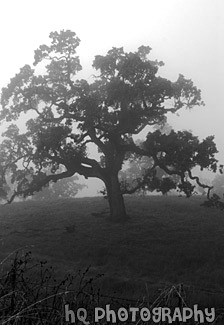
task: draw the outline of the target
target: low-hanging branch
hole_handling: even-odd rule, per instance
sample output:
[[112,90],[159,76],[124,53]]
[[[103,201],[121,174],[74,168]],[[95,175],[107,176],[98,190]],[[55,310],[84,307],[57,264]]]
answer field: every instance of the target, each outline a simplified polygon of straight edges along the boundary
[[13,201],[16,196],[21,196],[26,197],[34,194],[34,192],[38,192],[40,190],[45,186],[51,182],[51,181],[56,182],[61,179],[73,176],[75,174],[69,171],[66,171],[58,174],[47,175],[43,178],[36,180],[38,179],[33,180],[28,186],[28,188],[24,189],[23,188],[24,185],[27,185],[27,179],[25,178],[18,184],[17,189],[18,190],[15,190],[13,194],[9,200],[7,200],[8,205],[9,204]]

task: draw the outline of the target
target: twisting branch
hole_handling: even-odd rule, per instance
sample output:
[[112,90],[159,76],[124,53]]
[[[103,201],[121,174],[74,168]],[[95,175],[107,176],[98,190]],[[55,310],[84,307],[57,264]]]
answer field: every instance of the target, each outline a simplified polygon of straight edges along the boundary
[[193,176],[191,172],[191,170],[187,170],[189,176],[191,180],[195,180],[197,184],[201,187],[205,189],[205,188],[208,189],[207,194],[207,199],[210,200],[210,192],[213,188],[213,186],[206,185],[200,182],[199,177],[197,176]]
[[107,152],[106,146],[105,145],[96,135],[95,129],[94,128],[90,128],[88,131],[88,133],[93,143],[95,143],[101,150],[105,155]]
[[88,135],[88,132],[85,133],[81,134],[83,135],[76,134],[72,134],[74,133],[68,135],[69,138],[73,139],[76,144],[78,144],[82,142]]

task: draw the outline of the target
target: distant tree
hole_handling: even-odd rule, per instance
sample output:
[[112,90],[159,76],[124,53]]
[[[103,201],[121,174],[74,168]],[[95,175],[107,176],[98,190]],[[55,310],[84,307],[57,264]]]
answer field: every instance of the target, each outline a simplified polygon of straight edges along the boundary
[[220,198],[224,198],[224,174],[217,174],[213,180],[212,183],[213,188],[213,192],[217,194]]
[[[153,159],[146,156],[141,157],[137,157],[130,159],[129,166],[124,170],[120,171],[119,176],[121,187],[124,191],[130,188],[135,188],[142,179],[144,176],[153,165]],[[177,189],[180,179],[178,175],[173,175],[169,176],[164,170],[157,166],[154,170],[154,172],[145,184],[133,193],[146,194],[147,192],[151,192],[155,191],[160,192],[164,195],[168,193],[171,189]]]
[[[127,217],[123,198],[123,194],[133,193],[151,181],[157,167],[161,168],[169,175],[179,175],[181,189],[189,196],[192,192],[190,181],[194,180],[200,185],[210,190],[209,186],[201,184],[199,178],[192,175],[192,169],[199,164],[201,169],[207,168],[216,171],[217,163],[215,156],[217,150],[212,135],[201,141],[190,132],[182,131],[162,134],[160,130],[149,132],[146,139],[141,146],[136,145],[132,135],[137,135],[148,126],[166,122],[167,114],[175,113],[184,107],[189,109],[202,104],[200,90],[196,88],[191,80],[179,75],[177,81],[173,82],[158,75],[158,70],[164,63],[149,58],[151,47],[142,45],[136,52],[124,52],[123,48],[113,48],[105,55],[96,55],[92,65],[98,72],[91,84],[86,80],[75,80],[76,73],[81,70],[80,61],[75,52],[80,41],[74,32],[64,30],[59,33],[55,32],[50,33],[51,44],[40,46],[35,52],[34,66],[26,65],[11,80],[7,87],[2,88],[0,120],[10,123],[0,147],[1,165],[1,183],[5,182],[5,174],[9,169],[12,176],[12,181],[17,184],[15,191],[9,202],[17,196],[29,197],[49,183],[73,176],[77,173],[86,177],[96,177],[103,181],[107,191],[111,220],[121,220]],[[148,157],[154,162],[134,187],[122,189],[118,176],[124,162],[130,158],[131,154]],[[16,124],[11,123],[28,112],[36,113],[26,122],[26,131],[22,133]],[[91,158],[88,153],[88,143],[97,146],[101,156],[100,160]],[[40,76],[35,68],[40,63],[43,72]],[[43,171],[46,167],[51,169],[50,176]],[[63,172],[57,172],[61,165],[65,167]]]
[[35,193],[32,197],[32,199],[37,200],[55,200],[61,198],[73,198],[77,195],[78,191],[83,189],[87,185],[77,183],[78,177],[75,175],[70,178],[66,178],[59,180],[55,183],[54,182],[50,182],[43,188],[38,192]]

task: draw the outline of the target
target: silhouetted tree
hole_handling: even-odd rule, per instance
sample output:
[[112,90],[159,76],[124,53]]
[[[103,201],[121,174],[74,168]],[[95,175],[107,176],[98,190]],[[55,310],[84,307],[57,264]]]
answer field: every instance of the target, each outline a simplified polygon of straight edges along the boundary
[[[176,82],[172,82],[158,75],[158,70],[164,63],[149,58],[151,47],[142,45],[136,52],[125,53],[123,48],[113,48],[105,55],[96,55],[92,66],[99,72],[91,84],[86,80],[75,80],[76,73],[82,69],[76,51],[80,41],[74,32],[64,30],[59,33],[55,32],[50,33],[51,44],[40,46],[35,52],[34,66],[25,65],[2,91],[0,120],[10,122],[0,148],[1,160],[1,182],[4,183],[4,175],[8,169],[17,187],[9,202],[17,195],[30,196],[50,182],[69,177],[77,173],[86,177],[97,177],[105,183],[110,209],[110,215],[113,220],[127,218],[123,197],[123,193],[133,193],[154,177],[156,166],[162,169],[169,175],[178,175],[184,192],[189,195],[191,190],[189,179],[200,183],[199,178],[193,176],[191,171],[196,165],[216,171],[217,161],[214,156],[217,151],[212,135],[201,141],[189,132],[171,132],[167,135],[158,130],[148,133],[146,140],[139,146],[133,141],[133,136],[138,134],[149,125],[164,123],[168,113],[175,113],[184,107],[189,109],[202,104],[200,91],[194,86],[192,81],[180,74]],[[123,164],[133,154],[149,157],[153,162],[141,180],[132,188],[121,188],[118,176]],[[26,131],[22,133],[16,124],[11,123],[30,111],[36,114],[26,122]],[[89,142],[98,147],[101,157],[99,161],[88,154]],[[39,64],[46,69],[40,76],[35,68]],[[51,169],[51,174],[47,175],[44,171],[45,167]],[[58,173],[60,166],[64,166],[65,170]]]

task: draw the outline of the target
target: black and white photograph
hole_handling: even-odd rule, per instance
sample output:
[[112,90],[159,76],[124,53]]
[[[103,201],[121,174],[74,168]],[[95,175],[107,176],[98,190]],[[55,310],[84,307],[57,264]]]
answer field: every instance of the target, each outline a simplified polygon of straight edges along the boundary
[[224,324],[224,109],[223,104],[224,74],[224,0],[218,0],[38,0],[4,0],[0,5],[0,218],[0,325],[124,324],[175,325]]

